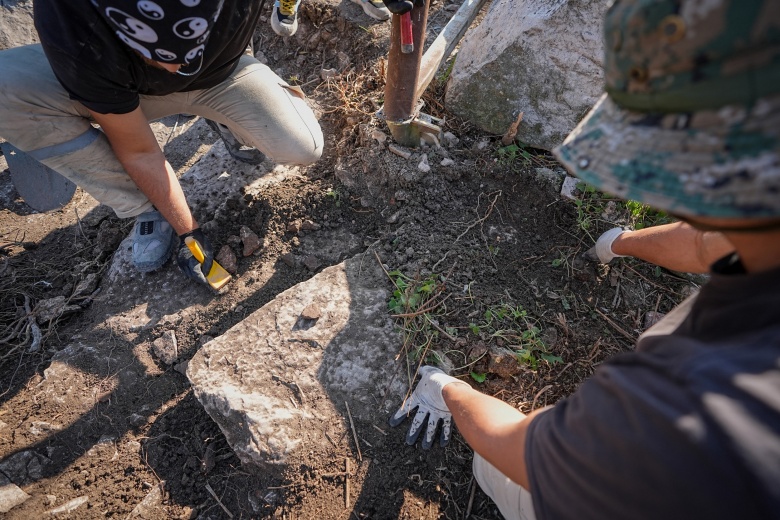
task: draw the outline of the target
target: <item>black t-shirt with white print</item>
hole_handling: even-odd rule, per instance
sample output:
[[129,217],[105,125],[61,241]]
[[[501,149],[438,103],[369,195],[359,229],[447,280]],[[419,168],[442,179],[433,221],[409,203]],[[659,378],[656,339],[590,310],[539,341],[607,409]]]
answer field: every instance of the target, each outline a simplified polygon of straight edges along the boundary
[[[201,70],[194,76],[182,76],[147,64],[140,55],[118,37],[115,30],[100,15],[90,0],[36,0],[34,4],[34,21],[44,50],[56,76],[70,96],[94,112],[119,114],[131,112],[139,105],[139,95],[163,95],[212,87],[224,80],[233,70],[250,41],[260,15],[260,3],[256,0],[225,0],[220,14],[205,45]],[[202,0],[213,2],[217,5],[217,0]]]

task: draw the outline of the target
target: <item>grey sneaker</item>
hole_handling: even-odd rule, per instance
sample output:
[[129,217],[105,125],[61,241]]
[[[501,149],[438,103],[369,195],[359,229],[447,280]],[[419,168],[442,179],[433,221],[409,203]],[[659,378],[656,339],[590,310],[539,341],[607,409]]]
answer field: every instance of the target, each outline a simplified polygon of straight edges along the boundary
[[271,19],[271,24],[272,28],[277,35],[285,37],[294,35],[298,27],[297,15],[299,6],[302,0],[276,0],[274,4]]
[[224,125],[205,118],[206,123],[221,137],[229,154],[235,159],[242,162],[254,165],[260,164],[265,160],[265,156],[261,151],[256,148],[242,145],[230,131],[228,127]]
[[359,4],[367,15],[377,20],[384,21],[390,19],[391,14],[382,1],[383,0],[352,0],[354,3]]
[[176,247],[178,242],[176,233],[159,211],[154,210],[137,215],[133,233],[132,262],[139,272],[149,272],[160,268],[167,262]]

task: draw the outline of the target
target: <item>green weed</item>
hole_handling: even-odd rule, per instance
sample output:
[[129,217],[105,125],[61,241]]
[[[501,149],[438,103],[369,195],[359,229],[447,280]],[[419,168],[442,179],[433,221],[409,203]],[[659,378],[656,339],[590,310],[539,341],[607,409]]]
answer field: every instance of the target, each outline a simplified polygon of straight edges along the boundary
[[588,232],[594,228],[596,222],[600,219],[606,208],[606,203],[613,200],[615,205],[614,211],[617,217],[633,229],[639,229],[668,223],[672,221],[668,214],[662,211],[654,209],[647,205],[633,200],[624,201],[600,192],[594,187],[583,182],[577,183],[577,189],[580,193],[580,197],[574,201],[577,211],[577,223],[581,230]]
[[456,56],[449,58],[447,66],[437,77],[437,81],[442,84],[446,84],[451,74],[455,64]]
[[387,273],[395,287],[388,303],[388,309],[398,321],[404,337],[404,345],[396,360],[405,352],[412,361],[423,360],[430,363],[440,364],[440,360],[434,358],[439,355],[435,353],[429,354],[429,349],[438,339],[441,332],[453,337],[455,329],[450,328],[442,329],[438,326],[436,318],[446,297],[442,297],[446,287],[432,274],[425,278],[412,278],[397,270]]
[[666,212],[652,208],[647,205],[637,201],[630,200],[625,202],[625,206],[629,214],[629,222],[632,229],[641,229],[671,222],[672,220]]
[[541,332],[536,319],[529,315],[527,311],[520,306],[503,303],[499,305],[488,308],[479,322],[470,323],[469,328],[475,335],[487,340],[502,340],[515,354],[518,361],[533,370],[537,369],[540,361],[545,361],[551,364],[562,362],[561,358],[550,353],[547,346],[540,337]]
[[336,207],[340,207],[341,203],[341,195],[338,190],[330,189],[325,193],[325,195],[333,200]]
[[472,371],[471,370],[470,375],[475,382],[479,383],[483,383],[486,379],[487,374],[485,373],[477,373]]
[[519,144],[513,142],[512,144],[498,148],[497,152],[498,158],[498,162],[503,165],[509,166],[514,165],[519,162],[519,166],[530,166],[532,162],[532,156],[523,143]]

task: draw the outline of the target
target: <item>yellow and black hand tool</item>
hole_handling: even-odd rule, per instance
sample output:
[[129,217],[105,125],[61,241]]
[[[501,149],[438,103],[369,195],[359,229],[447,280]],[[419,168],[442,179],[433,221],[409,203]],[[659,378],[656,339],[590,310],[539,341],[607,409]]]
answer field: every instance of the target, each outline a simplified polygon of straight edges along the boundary
[[[213,259],[212,265],[208,273],[203,273],[210,286],[216,290],[220,289],[231,280],[231,275],[220,265]],[[197,261],[202,264],[205,259],[205,257],[196,239],[190,236],[185,238],[185,243]]]

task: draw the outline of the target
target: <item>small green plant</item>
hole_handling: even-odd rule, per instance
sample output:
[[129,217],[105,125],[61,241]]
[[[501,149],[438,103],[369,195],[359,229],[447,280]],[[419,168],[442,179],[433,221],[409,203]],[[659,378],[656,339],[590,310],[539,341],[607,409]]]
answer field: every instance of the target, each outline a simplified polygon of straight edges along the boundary
[[340,207],[341,203],[341,197],[340,193],[336,190],[332,189],[329,189],[326,193],[325,195],[333,200],[336,207]]
[[534,370],[538,369],[538,364],[541,359],[551,364],[562,362],[561,358],[550,353],[548,348],[540,337],[540,330],[537,320],[531,316],[521,306],[503,303],[487,309],[483,315],[483,319],[478,323],[474,322],[470,323],[469,328],[472,333],[488,340],[500,340],[516,353],[515,355],[519,362]]
[[405,352],[412,361],[424,360],[429,363],[442,364],[436,352],[429,353],[430,346],[436,342],[441,331],[451,335],[449,331],[454,329],[449,327],[442,329],[438,325],[436,318],[441,309],[443,300],[440,296],[444,293],[445,286],[437,280],[436,276],[432,274],[425,278],[412,278],[397,270],[387,273],[394,286],[393,292],[388,302],[388,308],[398,321],[404,337],[404,345],[398,357]]
[[603,212],[602,195],[594,187],[583,182],[577,183],[577,188],[581,195],[574,201],[577,212],[577,223],[579,228],[585,233],[590,234],[589,231],[593,228],[595,219]]
[[630,226],[634,229],[641,229],[671,222],[669,215],[663,211],[657,210],[647,205],[637,201],[630,200],[625,202],[625,206],[629,214],[629,218]]
[[440,83],[445,84],[448,80],[451,74],[455,64],[456,57],[452,57],[449,61],[446,68],[438,75],[437,79]]
[[470,375],[475,382],[479,383],[483,383],[486,379],[487,374],[485,373],[477,373],[472,371],[471,370]]
[[388,273],[393,281],[396,288],[389,302],[389,308],[391,312],[398,314],[409,312],[415,312],[420,308],[420,304],[430,296],[436,286],[436,281],[433,275],[423,280],[413,280],[397,270]]
[[511,143],[512,144],[498,148],[497,153],[499,163],[503,165],[511,165],[515,163],[519,160],[522,166],[529,166],[532,161],[532,157],[524,144]]

